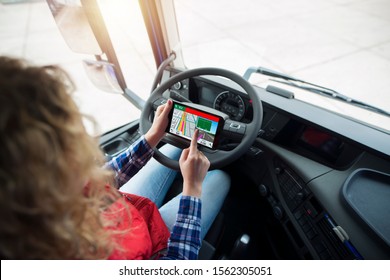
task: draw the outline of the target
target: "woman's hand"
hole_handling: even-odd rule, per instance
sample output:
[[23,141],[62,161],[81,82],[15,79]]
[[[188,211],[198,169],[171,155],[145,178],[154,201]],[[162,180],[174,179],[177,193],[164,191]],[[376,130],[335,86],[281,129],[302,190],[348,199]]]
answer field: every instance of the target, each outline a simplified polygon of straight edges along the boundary
[[196,128],[189,148],[183,150],[179,161],[180,167],[182,174],[184,183],[183,184],[183,195],[189,196],[200,197],[202,189],[202,184],[205,177],[210,166],[210,163],[206,156],[200,151],[197,148],[198,131]]
[[146,140],[151,147],[154,149],[163,137],[169,121],[168,118],[169,113],[172,107],[172,100],[169,99],[166,104],[162,105],[159,106],[156,111],[153,123],[151,127],[147,133],[145,135]]

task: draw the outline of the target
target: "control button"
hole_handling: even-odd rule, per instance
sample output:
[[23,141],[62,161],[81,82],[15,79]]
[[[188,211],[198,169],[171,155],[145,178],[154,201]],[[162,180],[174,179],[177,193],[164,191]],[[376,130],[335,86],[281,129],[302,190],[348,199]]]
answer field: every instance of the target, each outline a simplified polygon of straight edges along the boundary
[[282,219],[284,214],[283,210],[284,209],[280,206],[277,205],[273,207],[273,213],[276,219],[280,220]]
[[311,205],[312,204],[308,202],[304,204],[304,207],[308,215],[309,215],[314,218],[318,215],[318,213],[315,208]]
[[269,191],[268,187],[263,184],[262,184],[258,186],[259,192],[262,197],[267,197],[269,195]]
[[238,123],[235,123],[231,122],[229,126],[229,131],[235,133],[239,134],[244,135],[246,130],[246,125]]
[[241,129],[239,128],[241,127],[240,124],[234,123],[230,123],[230,128],[234,129],[235,130]]
[[173,85],[174,89],[178,90],[182,88],[182,83],[180,82],[178,82]]
[[280,167],[276,167],[275,170],[275,174],[278,175],[282,173],[282,169]]

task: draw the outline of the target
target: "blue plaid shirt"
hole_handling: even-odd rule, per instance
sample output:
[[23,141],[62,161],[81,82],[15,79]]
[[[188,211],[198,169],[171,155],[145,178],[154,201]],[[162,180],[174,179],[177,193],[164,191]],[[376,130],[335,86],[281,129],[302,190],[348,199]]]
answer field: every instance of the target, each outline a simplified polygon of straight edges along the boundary
[[128,181],[149,161],[153,154],[153,150],[150,146],[143,135],[137,141],[133,143],[130,147],[123,152],[106,163],[106,166],[114,170],[115,174],[115,179],[117,184],[119,188]]
[[200,233],[201,225],[201,201],[199,198],[188,196],[182,196],[180,202],[179,210],[176,219],[176,221],[172,230],[168,245],[167,255],[161,259],[168,259],[175,260],[173,259],[190,260],[197,259],[201,243]]
[[[182,196],[181,198],[176,221],[172,230],[168,243],[167,253],[160,259],[197,259],[201,243],[200,233],[201,227],[201,201],[199,198],[188,196]],[[144,136],[141,136],[141,138],[119,155],[107,162],[106,167],[112,168],[115,172],[115,178],[119,188],[134,176],[149,160],[153,154],[153,150],[147,142]]]

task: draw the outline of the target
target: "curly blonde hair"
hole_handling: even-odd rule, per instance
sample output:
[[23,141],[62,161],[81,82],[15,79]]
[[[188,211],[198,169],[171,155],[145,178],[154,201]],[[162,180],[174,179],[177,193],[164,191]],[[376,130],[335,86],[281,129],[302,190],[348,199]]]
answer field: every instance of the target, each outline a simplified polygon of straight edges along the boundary
[[[0,56],[0,254],[2,259],[98,259],[107,258],[115,247],[107,227],[106,221],[102,220],[101,212],[116,198],[117,193],[107,187],[107,183],[112,183],[112,173],[102,168],[104,160],[103,155],[96,140],[87,133],[82,122],[83,115],[79,111],[71,96],[74,86],[69,77],[62,69],[53,66],[41,67],[30,66],[24,61]],[[88,184],[88,195],[85,194],[85,184]]]

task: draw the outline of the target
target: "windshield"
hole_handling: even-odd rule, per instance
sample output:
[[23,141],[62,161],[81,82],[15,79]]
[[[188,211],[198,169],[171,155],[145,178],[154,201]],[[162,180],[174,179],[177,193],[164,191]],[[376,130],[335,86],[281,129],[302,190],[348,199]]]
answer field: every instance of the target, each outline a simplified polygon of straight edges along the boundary
[[[187,67],[213,66],[225,68],[243,75],[247,68],[261,66],[282,72],[303,80],[330,88],[350,97],[380,108],[390,112],[390,22],[389,17],[390,1],[313,1],[309,0],[295,1],[284,0],[264,1],[243,0],[239,1],[215,0],[174,0],[184,59]],[[358,119],[362,119],[362,110],[324,98],[312,97],[314,94],[308,92],[297,94],[296,89],[292,89],[296,97]],[[390,118],[377,115],[371,112],[365,112],[365,121],[390,131]],[[249,80],[255,84],[261,84],[266,78],[254,73]]]
[[[390,9],[390,1],[331,0],[302,0],[298,1],[280,0],[269,1],[257,0],[174,0],[182,53],[186,67],[191,68],[210,66],[228,69],[243,75],[248,68],[261,66],[291,75],[297,78],[333,89],[345,95],[383,109],[390,112],[390,21],[388,16]],[[58,64],[67,70],[75,81],[78,89],[74,97],[83,113],[93,116],[99,126],[99,130],[92,133],[102,133],[139,118],[140,111],[119,94],[112,94],[98,90],[87,77],[81,61],[90,57],[72,52],[63,39],[46,2],[42,1],[3,1],[0,5],[0,55],[23,57],[37,64]],[[153,54],[138,3],[130,0],[98,0],[99,4],[128,87],[144,99],[148,97],[156,70]],[[390,131],[390,118],[342,104],[337,101],[293,89],[296,98],[330,109],[357,119],[364,117],[364,121]],[[254,73],[250,78],[252,84],[261,85],[269,78]],[[63,3],[77,3],[79,0],[62,0]]]

